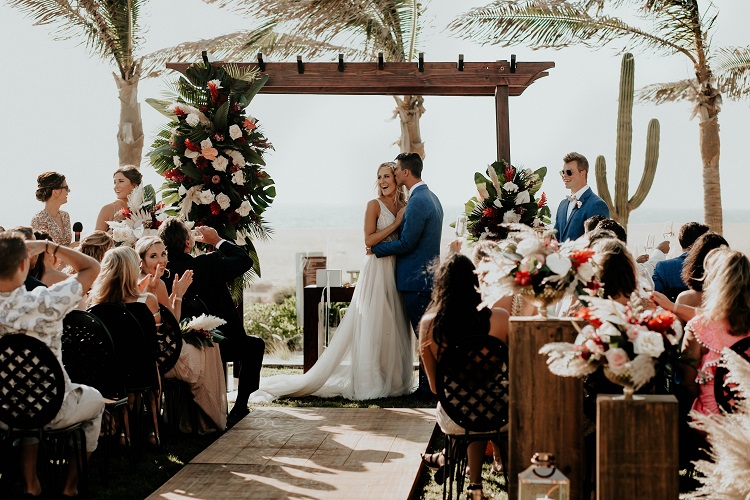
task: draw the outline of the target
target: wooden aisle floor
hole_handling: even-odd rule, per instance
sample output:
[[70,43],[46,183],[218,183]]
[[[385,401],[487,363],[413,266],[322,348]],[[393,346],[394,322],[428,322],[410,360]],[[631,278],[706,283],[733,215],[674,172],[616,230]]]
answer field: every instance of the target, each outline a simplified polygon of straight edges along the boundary
[[267,407],[256,409],[200,454],[148,498],[153,499],[199,499],[210,500],[242,498],[311,500],[316,499],[374,499],[407,500],[420,473],[420,453],[425,451],[435,428],[434,409],[416,408],[297,408]]

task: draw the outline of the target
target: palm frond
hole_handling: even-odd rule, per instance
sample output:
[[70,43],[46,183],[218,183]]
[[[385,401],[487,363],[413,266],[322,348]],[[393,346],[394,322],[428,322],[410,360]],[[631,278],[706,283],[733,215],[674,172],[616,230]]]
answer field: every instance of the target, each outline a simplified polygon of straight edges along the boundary
[[713,58],[715,62],[714,67],[715,73],[719,87],[724,95],[732,99],[746,99],[750,98],[750,46],[746,47],[725,47],[720,49],[714,54]]
[[499,0],[489,6],[474,9],[454,20],[448,28],[461,38],[474,40],[484,44],[508,46],[524,43],[533,49],[550,48],[558,49],[578,44],[591,48],[599,48],[615,40],[623,40],[625,44],[624,50],[640,46],[659,52],[670,54],[677,52],[683,53],[694,62],[694,57],[689,50],[668,38],[661,37],[646,28],[641,28],[627,24],[619,18],[608,16],[592,15],[587,12],[584,5],[566,3],[555,0],[529,0],[522,2],[507,3]]
[[692,100],[695,93],[695,79],[686,79],[681,81],[652,84],[639,89],[636,94],[639,101],[646,102],[651,102],[658,104],[683,100]]

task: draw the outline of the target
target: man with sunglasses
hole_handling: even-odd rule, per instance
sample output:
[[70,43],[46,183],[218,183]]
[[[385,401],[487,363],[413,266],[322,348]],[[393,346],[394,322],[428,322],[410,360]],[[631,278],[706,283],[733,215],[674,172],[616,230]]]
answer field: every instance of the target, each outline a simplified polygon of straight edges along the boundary
[[599,215],[605,218],[609,218],[609,210],[605,202],[593,192],[587,184],[587,179],[589,168],[588,160],[582,155],[572,151],[563,158],[564,166],[560,174],[565,186],[571,192],[560,203],[557,210],[554,228],[557,232],[556,235],[559,241],[576,239],[584,234],[584,222],[592,216]]

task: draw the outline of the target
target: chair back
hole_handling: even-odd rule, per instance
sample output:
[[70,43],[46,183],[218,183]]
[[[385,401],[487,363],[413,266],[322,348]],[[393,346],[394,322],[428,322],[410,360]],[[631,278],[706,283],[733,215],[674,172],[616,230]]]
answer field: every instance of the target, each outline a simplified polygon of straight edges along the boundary
[[449,348],[441,353],[437,371],[438,398],[443,409],[452,420],[468,432],[498,432],[508,421],[509,390],[508,367],[508,346],[497,338],[487,335],[468,337],[455,347]]
[[62,367],[48,346],[38,339],[22,334],[6,334],[0,338],[0,420],[11,428],[28,430],[41,428],[53,420],[61,408],[65,393],[65,381]]
[[123,372],[117,369],[117,360],[112,339],[105,325],[97,316],[87,311],[73,310],[67,314],[63,320],[62,352],[64,366],[72,382],[83,384],[96,388],[105,398],[117,399],[125,395],[125,383]]
[[[721,365],[716,368],[714,379],[714,391],[715,399],[721,409],[729,413],[732,413],[736,404],[736,400],[740,398],[735,389],[734,384],[727,385],[725,382],[728,372],[727,368]],[[750,362],[750,337],[745,337],[731,346],[731,349],[741,356],[745,361]]]
[[128,311],[134,316],[140,325],[146,341],[146,343],[151,349],[155,357],[158,350],[157,330],[156,321],[153,314],[149,308],[145,303],[137,302],[123,304]]
[[[127,389],[158,386],[158,375],[155,362],[156,343],[154,334],[150,339],[145,336],[138,320],[123,304],[103,303],[91,307],[87,310],[103,322],[110,334],[114,345],[116,358],[116,367],[125,377]],[[153,323],[153,315],[150,319]]]
[[202,299],[193,294],[187,294],[183,296],[181,311],[181,318],[177,319],[190,318],[199,316],[202,314],[209,314],[208,308]]
[[182,334],[179,323],[168,308],[160,304],[160,312],[162,323],[161,327],[157,330],[157,342],[158,346],[157,357],[157,361],[159,368],[159,372],[163,375],[172,369],[179,358],[181,352],[183,341]]

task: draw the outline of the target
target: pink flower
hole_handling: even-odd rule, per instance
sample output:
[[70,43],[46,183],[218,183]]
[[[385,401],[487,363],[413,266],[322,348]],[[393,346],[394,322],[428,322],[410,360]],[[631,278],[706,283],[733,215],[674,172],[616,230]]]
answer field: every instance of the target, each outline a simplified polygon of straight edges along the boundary
[[609,369],[615,374],[618,375],[626,371],[626,364],[630,361],[627,352],[621,348],[613,348],[606,351],[604,355],[606,357]]
[[202,149],[201,153],[203,157],[204,157],[208,160],[213,160],[217,158],[218,154],[218,153],[217,149],[210,147]]
[[639,325],[634,325],[636,326],[629,326],[626,331],[626,334],[628,338],[631,342],[635,341],[638,337],[640,332],[643,331],[647,331],[647,328],[644,327]]

